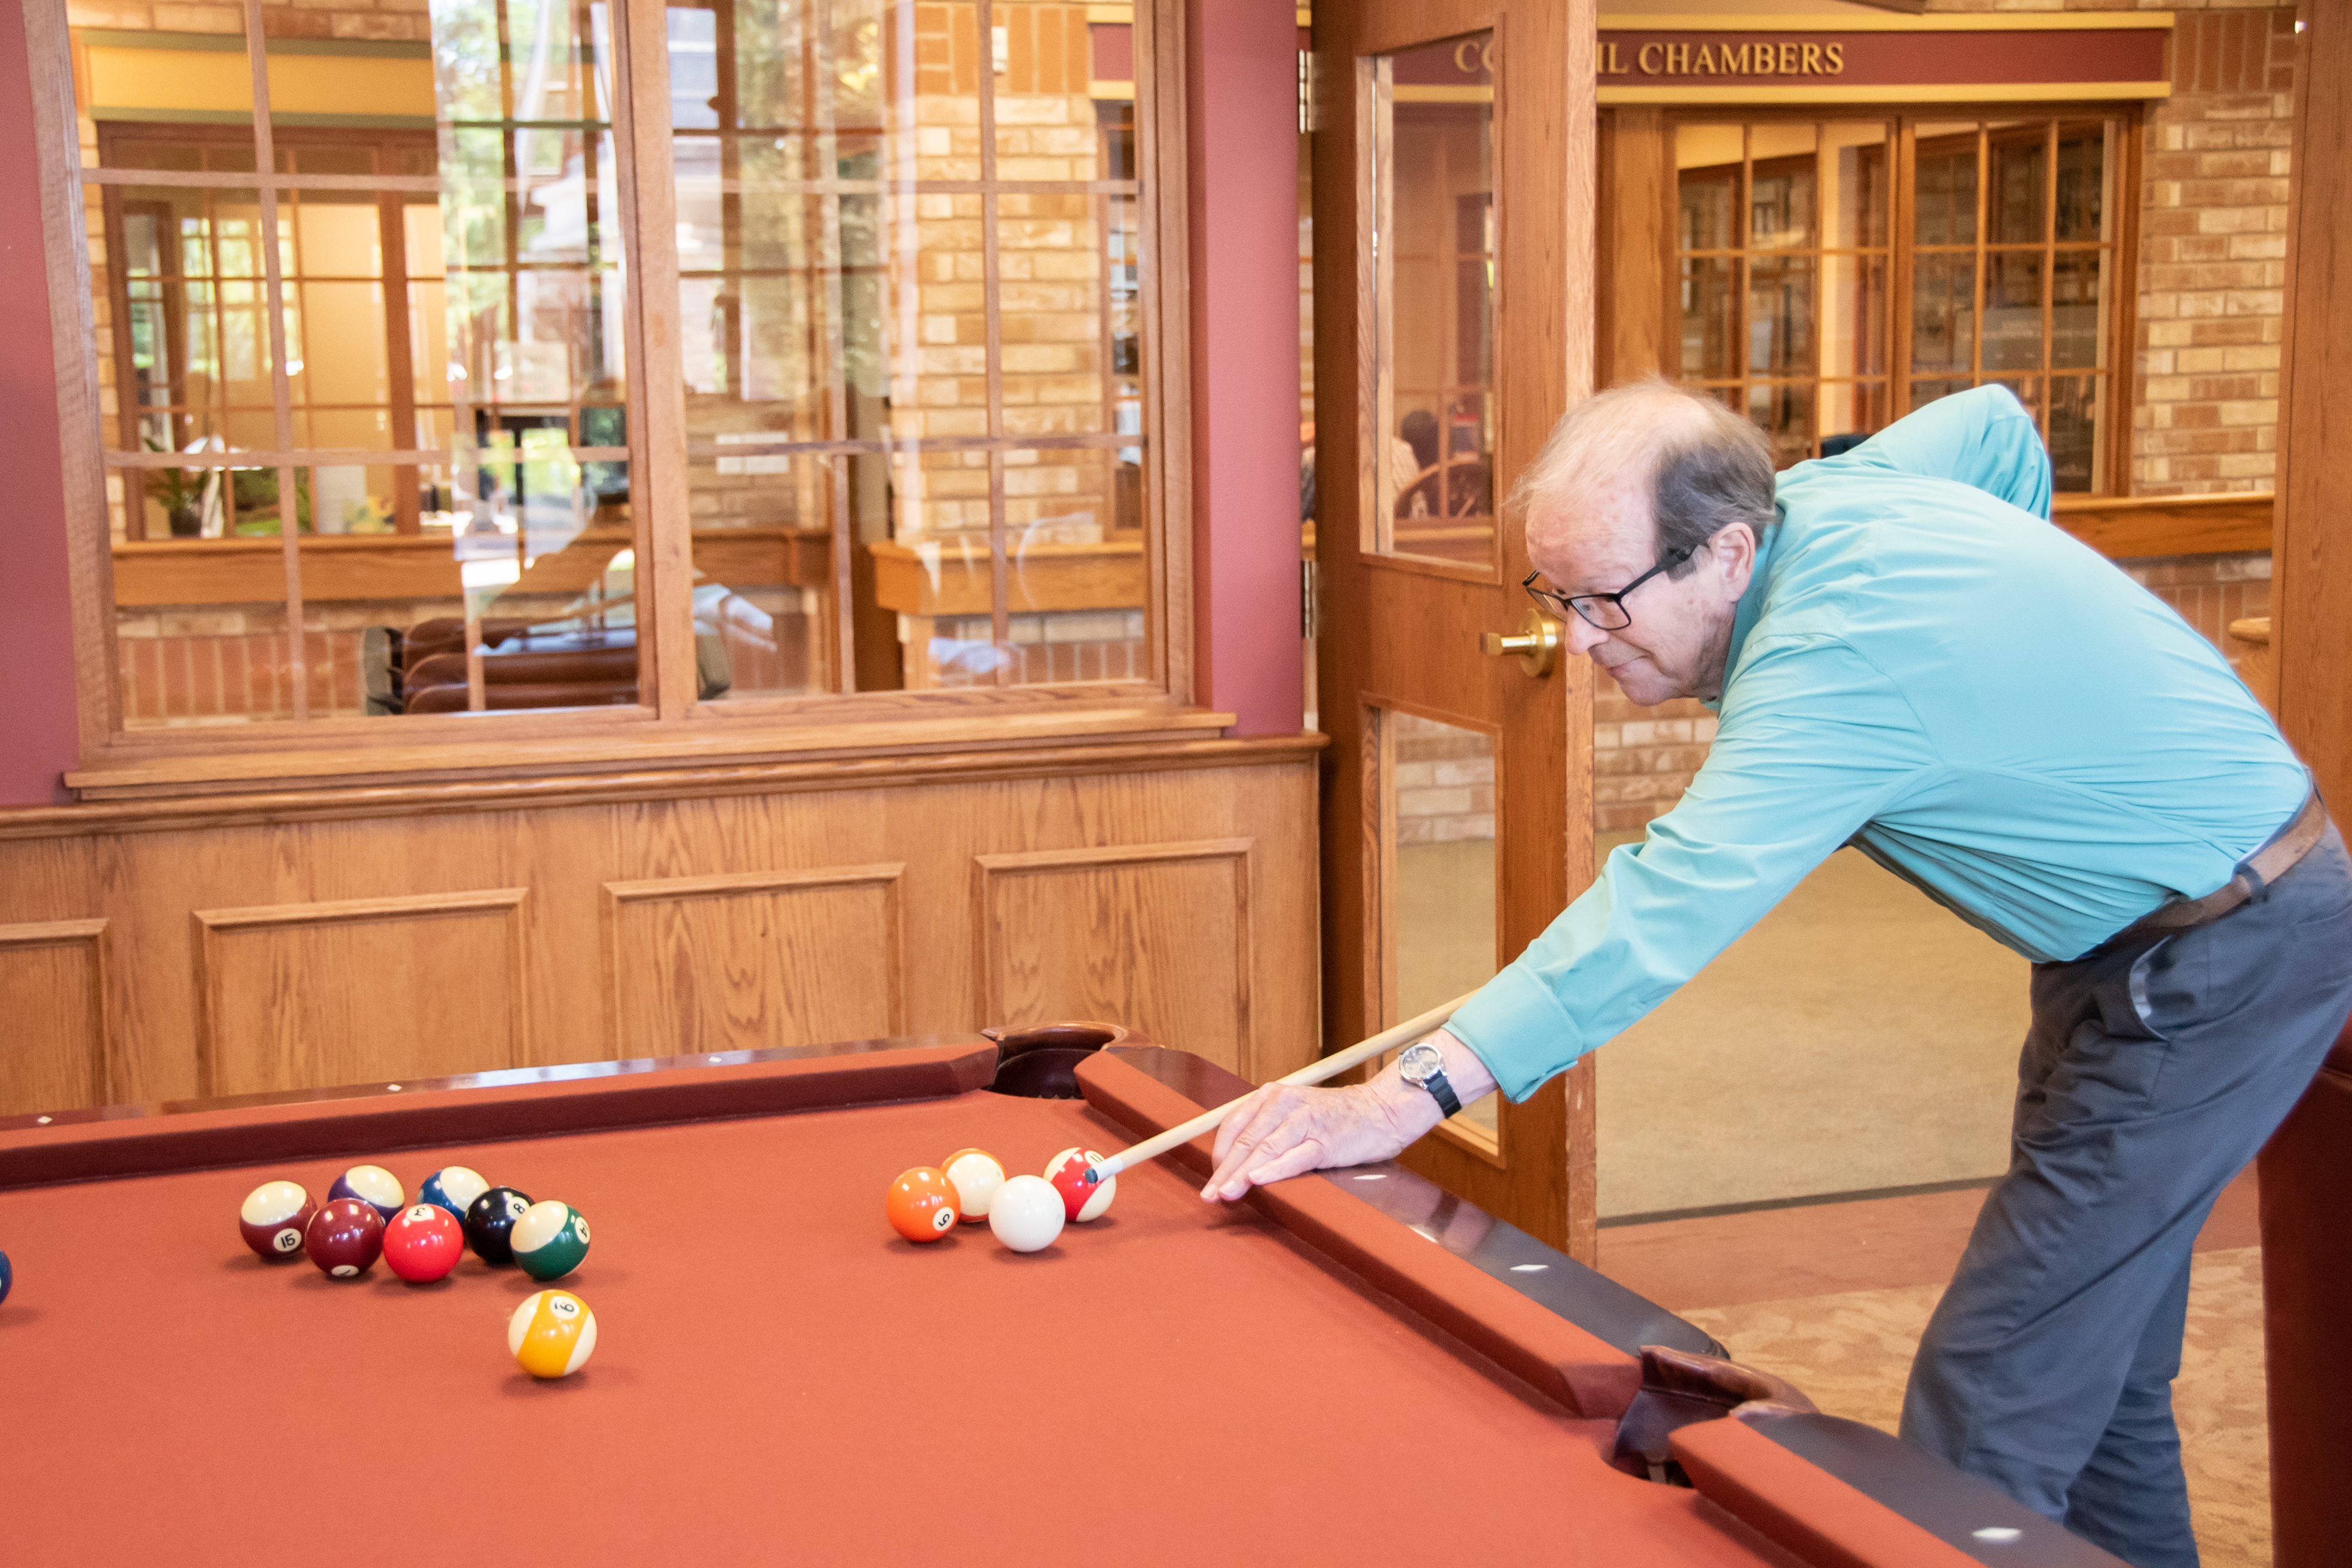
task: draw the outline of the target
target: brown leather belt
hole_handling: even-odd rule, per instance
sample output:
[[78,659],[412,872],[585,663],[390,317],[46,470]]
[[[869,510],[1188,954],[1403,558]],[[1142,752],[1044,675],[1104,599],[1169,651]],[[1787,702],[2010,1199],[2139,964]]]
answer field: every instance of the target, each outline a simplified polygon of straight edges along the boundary
[[2197,900],[2177,900],[2159,907],[2122,931],[2116,940],[2161,933],[2173,933],[2202,926],[2238,908],[2294,868],[2326,834],[2329,820],[2323,802],[2315,790],[2295,818],[2244,862],[2231,880],[2215,891]]

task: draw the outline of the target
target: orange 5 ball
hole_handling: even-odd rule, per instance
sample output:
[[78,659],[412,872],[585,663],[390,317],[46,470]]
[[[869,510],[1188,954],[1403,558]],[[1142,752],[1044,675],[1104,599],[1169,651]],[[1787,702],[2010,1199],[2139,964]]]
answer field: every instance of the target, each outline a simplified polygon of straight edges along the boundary
[[894,1180],[888,1190],[886,1206],[889,1222],[900,1236],[914,1243],[929,1243],[942,1238],[955,1227],[958,1218],[956,1190],[941,1169],[924,1165],[908,1170]]

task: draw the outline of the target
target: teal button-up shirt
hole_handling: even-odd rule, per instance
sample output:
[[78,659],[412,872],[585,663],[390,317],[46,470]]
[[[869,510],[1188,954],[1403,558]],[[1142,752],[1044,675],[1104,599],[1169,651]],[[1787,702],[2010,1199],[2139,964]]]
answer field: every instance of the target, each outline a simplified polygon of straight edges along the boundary
[[2212,892],[2302,805],[2308,774],[2219,652],[2154,596],[2049,521],[2050,466],[2032,417],[2005,388],[1987,387],[1932,403],[1843,456],[1797,465],[1778,480],[1779,512],[1736,616],[1710,757],[1675,808],[1608,858],[1596,882],[1454,1016],[1451,1026],[1516,1100],[1629,1026],[1686,982],[1839,847],[1849,843],[2003,943],[2036,962],[2076,958],[2170,898]]

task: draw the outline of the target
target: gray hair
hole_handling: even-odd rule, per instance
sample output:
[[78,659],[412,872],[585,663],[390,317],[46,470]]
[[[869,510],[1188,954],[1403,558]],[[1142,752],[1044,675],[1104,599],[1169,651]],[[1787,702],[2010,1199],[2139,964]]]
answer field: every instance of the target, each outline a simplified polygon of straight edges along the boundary
[[[1568,410],[1515,485],[1507,503],[1507,514],[1528,518],[1576,510],[1612,480],[1629,478],[1647,480],[1659,554],[1696,550],[1733,521],[1746,521],[1760,539],[1777,520],[1771,447],[1759,428],[1713,397],[1680,389],[1654,374],[1601,392]],[[1691,569],[1686,560],[1668,574],[1678,578]]]

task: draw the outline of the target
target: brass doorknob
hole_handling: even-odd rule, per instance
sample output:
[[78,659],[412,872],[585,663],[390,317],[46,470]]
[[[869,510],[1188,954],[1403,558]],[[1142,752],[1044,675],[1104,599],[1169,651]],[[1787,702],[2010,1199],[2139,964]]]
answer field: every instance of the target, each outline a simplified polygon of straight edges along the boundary
[[1560,628],[1558,623],[1531,607],[1518,637],[1491,632],[1481,634],[1480,651],[1488,656],[1517,655],[1527,674],[1538,679],[1549,674],[1553,668],[1560,644]]

